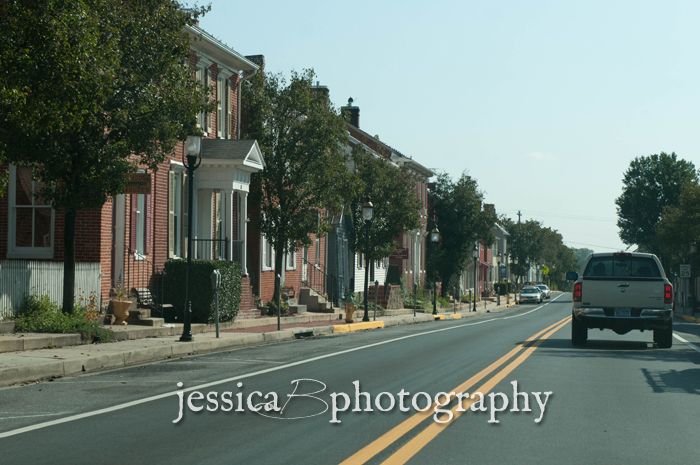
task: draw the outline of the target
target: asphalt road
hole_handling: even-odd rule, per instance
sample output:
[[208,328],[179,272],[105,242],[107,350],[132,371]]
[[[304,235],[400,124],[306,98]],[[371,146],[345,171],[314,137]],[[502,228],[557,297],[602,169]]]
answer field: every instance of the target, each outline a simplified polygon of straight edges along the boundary
[[[0,390],[0,464],[24,464],[404,464],[689,464],[700,463],[700,366],[700,325],[677,323],[673,349],[655,349],[650,333],[631,332],[624,336],[591,330],[587,347],[575,348],[570,345],[570,294],[540,306],[530,305],[491,316],[391,328],[370,332],[281,343]],[[443,405],[444,415],[434,415],[434,396],[441,392],[484,392],[483,405],[475,398]],[[338,410],[348,399],[352,410],[355,402],[355,381],[371,400],[371,413],[361,395],[358,410],[333,413],[333,392]],[[218,400],[218,412],[210,400],[191,399],[199,414],[187,410],[187,398],[195,390]],[[275,393],[284,412],[253,412],[263,401],[271,402]],[[184,384],[184,418],[174,425],[179,412],[178,381]],[[518,382],[518,412],[513,412],[513,382]],[[234,407],[233,412],[221,412],[227,394]],[[321,389],[315,399],[299,395]],[[296,395],[286,403],[298,379]],[[244,401],[237,413],[238,395]],[[531,411],[523,411],[526,398]],[[452,411],[452,422],[444,422]]]

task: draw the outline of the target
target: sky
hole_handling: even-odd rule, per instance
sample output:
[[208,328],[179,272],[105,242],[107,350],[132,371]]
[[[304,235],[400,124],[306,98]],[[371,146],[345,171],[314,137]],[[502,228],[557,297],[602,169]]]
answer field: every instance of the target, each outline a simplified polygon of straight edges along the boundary
[[203,28],[243,55],[264,54],[267,71],[289,75],[290,70],[315,69],[319,83],[328,87],[333,103],[340,108],[351,96],[360,110],[360,128],[384,141],[425,166],[458,177],[464,172],[477,180],[487,203],[494,203],[498,212],[517,220],[516,213],[559,231],[568,246],[604,251],[627,249],[618,236],[615,200],[621,193],[624,172],[635,157],[670,151],[700,167],[700,61],[698,57],[700,1],[541,1],[356,0],[352,1],[229,1],[211,1],[211,11],[199,22]]

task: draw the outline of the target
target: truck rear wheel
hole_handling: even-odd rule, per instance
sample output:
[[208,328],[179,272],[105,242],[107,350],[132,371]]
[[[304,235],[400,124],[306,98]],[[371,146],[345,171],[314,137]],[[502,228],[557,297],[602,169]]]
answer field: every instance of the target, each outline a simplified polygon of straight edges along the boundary
[[573,345],[584,345],[587,340],[587,335],[588,329],[582,321],[580,321],[572,315],[571,328],[571,339]]
[[673,335],[672,334],[672,326],[670,323],[667,328],[659,329],[655,329],[653,332],[653,337],[654,341],[658,346],[660,348],[671,348]]

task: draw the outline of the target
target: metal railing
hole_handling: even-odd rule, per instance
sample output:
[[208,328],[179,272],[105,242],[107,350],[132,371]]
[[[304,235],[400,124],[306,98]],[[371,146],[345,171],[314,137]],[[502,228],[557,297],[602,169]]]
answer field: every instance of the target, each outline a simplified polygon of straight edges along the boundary
[[337,292],[337,285],[335,277],[325,272],[322,265],[309,262],[308,260],[302,258],[302,266],[306,267],[306,274],[305,279],[302,279],[302,285],[307,286],[330,301],[335,305],[338,305],[339,296]]
[[193,259],[204,260],[227,260],[228,258],[229,238],[219,239],[208,239],[192,238],[193,246]]

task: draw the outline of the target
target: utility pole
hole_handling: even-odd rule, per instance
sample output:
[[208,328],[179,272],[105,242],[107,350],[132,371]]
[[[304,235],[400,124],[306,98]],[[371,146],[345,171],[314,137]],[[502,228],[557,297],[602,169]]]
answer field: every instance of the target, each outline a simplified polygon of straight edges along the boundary
[[521,222],[521,215],[522,215],[520,210],[519,209],[517,213],[518,219],[518,224],[522,223]]

